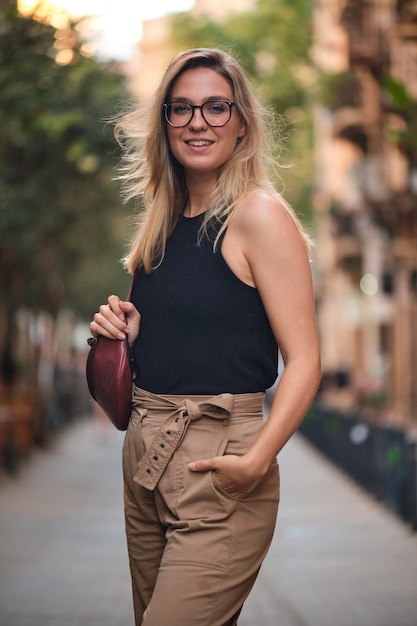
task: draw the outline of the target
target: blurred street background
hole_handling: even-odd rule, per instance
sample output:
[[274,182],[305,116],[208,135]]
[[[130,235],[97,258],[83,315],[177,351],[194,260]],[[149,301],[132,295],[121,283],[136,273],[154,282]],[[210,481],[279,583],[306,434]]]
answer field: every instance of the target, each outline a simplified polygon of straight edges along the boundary
[[123,533],[120,457],[121,436],[110,427],[89,398],[84,376],[89,320],[111,292],[125,296],[130,282],[119,261],[131,234],[131,216],[142,207],[123,204],[116,175],[119,154],[111,120],[133,99],[145,100],[157,84],[170,58],[182,48],[220,46],[239,58],[256,88],[277,113],[282,177],[277,184],[310,231],[316,243],[312,260],[324,373],[319,393],[296,437],[282,453],[283,497],[276,539],[241,626],[417,626],[417,41],[417,4],[415,0],[196,0],[140,2],[96,0],[0,0],[0,626],[128,625],[132,623],[129,583]]

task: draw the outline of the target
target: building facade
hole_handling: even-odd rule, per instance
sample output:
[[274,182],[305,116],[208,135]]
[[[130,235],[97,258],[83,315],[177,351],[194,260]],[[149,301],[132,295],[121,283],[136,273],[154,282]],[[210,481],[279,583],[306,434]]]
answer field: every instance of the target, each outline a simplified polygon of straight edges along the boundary
[[317,218],[317,245],[315,262],[318,315],[325,373],[323,391],[330,402],[344,406],[369,406],[376,417],[401,424],[417,424],[417,0],[315,0],[313,57],[319,73],[320,92],[316,109],[316,188],[314,201]]

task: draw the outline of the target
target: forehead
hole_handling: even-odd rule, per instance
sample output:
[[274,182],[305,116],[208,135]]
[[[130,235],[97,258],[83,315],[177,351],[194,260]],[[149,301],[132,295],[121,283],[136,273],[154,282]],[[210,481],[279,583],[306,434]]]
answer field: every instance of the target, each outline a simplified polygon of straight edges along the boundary
[[171,90],[170,98],[183,98],[192,101],[199,101],[214,97],[223,98],[229,100],[233,99],[233,92],[230,83],[221,75],[212,69],[200,67],[187,70],[176,79]]

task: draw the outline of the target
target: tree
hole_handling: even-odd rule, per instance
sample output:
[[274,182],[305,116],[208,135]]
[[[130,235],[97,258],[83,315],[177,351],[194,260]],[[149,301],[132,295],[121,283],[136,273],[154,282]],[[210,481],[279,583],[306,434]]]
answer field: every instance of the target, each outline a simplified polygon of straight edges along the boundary
[[[16,312],[21,307],[48,312],[54,317],[64,305],[89,316],[104,296],[102,287],[105,278],[108,287],[111,274],[123,282],[121,290],[126,292],[128,281],[116,262],[122,252],[122,210],[118,195],[118,186],[112,180],[118,155],[110,124],[103,123],[115,110],[117,101],[123,97],[124,79],[114,66],[101,64],[82,55],[82,44],[75,23],[59,31],[48,24],[19,16],[15,7],[0,11],[0,314],[1,325],[0,350],[3,377],[13,377],[13,332]],[[68,51],[67,64],[59,65],[55,59],[56,52],[64,49]]]

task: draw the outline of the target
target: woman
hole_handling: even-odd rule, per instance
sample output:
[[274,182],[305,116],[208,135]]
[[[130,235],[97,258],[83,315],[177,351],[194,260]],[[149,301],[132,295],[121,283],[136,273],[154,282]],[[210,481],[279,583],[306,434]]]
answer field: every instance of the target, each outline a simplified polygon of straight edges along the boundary
[[[274,189],[266,174],[269,132],[263,121],[266,113],[254,98],[239,64],[227,54],[217,49],[198,49],[181,53],[171,62],[152,100],[119,120],[116,131],[126,150],[124,172],[128,198],[142,196],[145,208],[125,263],[130,273],[138,269],[130,303],[112,294],[91,322],[91,333],[128,341],[136,362],[132,414],[123,449],[126,527],[137,626],[234,626],[272,540],[279,500],[278,453],[297,428],[312,401],[319,383],[320,365],[307,237],[290,208]],[[264,392],[277,378],[277,345],[286,363],[266,423],[263,419]]]

